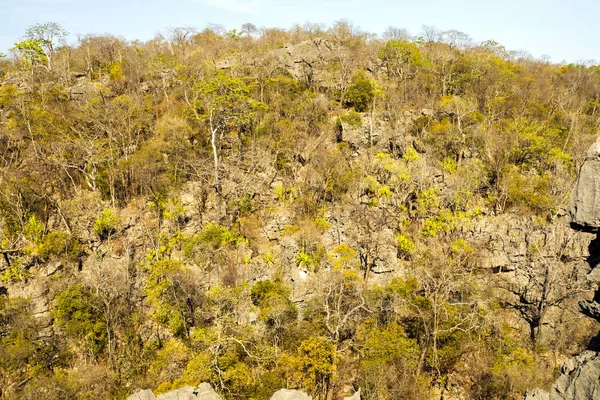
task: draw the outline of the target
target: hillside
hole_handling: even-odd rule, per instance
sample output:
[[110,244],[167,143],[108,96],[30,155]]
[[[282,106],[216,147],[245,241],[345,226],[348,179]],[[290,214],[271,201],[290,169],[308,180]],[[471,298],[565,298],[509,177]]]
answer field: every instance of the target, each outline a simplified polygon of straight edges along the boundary
[[175,29],[148,42],[129,42],[114,36],[82,36],[74,46],[60,43],[64,33],[57,24],[35,25],[15,47],[14,55],[0,60],[0,399],[122,399],[144,388],[158,394],[207,381],[225,399],[267,399],[280,388],[300,389],[317,399],[341,399],[361,389],[362,399],[519,399],[531,387],[549,388],[562,361],[583,351],[599,329],[598,322],[579,313],[578,303],[595,295],[588,275],[596,234],[570,229],[567,211],[571,190],[600,125],[600,66],[559,65],[507,51],[497,42],[473,43],[463,32],[431,30],[426,37],[412,38],[397,29],[382,40],[342,21],[326,31],[310,24],[302,28],[230,31]]

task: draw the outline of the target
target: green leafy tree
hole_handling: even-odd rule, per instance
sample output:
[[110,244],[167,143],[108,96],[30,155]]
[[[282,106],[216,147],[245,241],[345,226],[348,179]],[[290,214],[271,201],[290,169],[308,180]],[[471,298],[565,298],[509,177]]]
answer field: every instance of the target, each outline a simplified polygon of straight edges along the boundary
[[250,87],[240,78],[227,76],[223,73],[218,73],[217,75],[204,81],[198,83],[193,87],[194,98],[189,105],[196,119],[208,122],[211,138],[211,144],[213,152],[215,185],[219,186],[219,162],[218,149],[221,138],[226,134],[233,132],[237,133],[239,150],[242,149],[242,132],[249,129],[256,118],[258,110],[266,108],[263,103],[253,100],[250,95]]
[[12,49],[18,53],[21,59],[23,59],[33,71],[34,67],[38,65],[42,65],[48,62],[48,58],[44,51],[41,41],[37,40],[27,39],[16,43]]
[[80,284],[69,286],[69,287],[58,295],[56,302],[55,316],[57,317],[59,324],[63,325],[68,333],[78,339],[90,354],[95,357],[99,356],[103,351],[107,344],[108,336],[107,326],[100,311],[100,303],[98,299],[91,290]]
[[361,112],[367,111],[372,105],[377,93],[377,87],[376,83],[373,79],[369,78],[365,71],[359,69],[352,78],[352,81],[346,92],[346,101],[356,109],[356,111]]
[[69,33],[63,29],[62,26],[55,22],[48,22],[41,24],[36,24],[30,27],[26,31],[26,39],[34,43],[38,44],[45,56],[48,69],[52,70],[52,59],[57,45],[65,40]]

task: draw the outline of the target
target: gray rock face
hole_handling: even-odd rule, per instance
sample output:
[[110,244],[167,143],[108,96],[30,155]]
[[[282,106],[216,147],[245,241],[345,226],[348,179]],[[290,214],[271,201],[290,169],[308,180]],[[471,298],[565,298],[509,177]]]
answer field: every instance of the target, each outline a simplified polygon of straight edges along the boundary
[[196,390],[196,399],[209,400],[222,400],[221,396],[217,393],[216,393],[209,383],[201,383]]
[[297,390],[282,389],[273,394],[270,400],[312,400],[312,398],[305,393]]
[[128,397],[127,400],[195,400],[199,399],[204,400],[222,400],[221,396],[213,390],[210,384],[206,383],[202,383],[196,388],[191,386],[187,386],[177,390],[172,391],[155,396],[151,390],[143,390]]
[[600,399],[600,353],[592,351],[587,351],[569,360],[562,365],[559,376],[550,391],[550,393],[537,389],[529,392],[525,395],[524,400],[581,400]]
[[191,400],[196,399],[195,391],[194,387],[190,386],[186,386],[182,388],[174,391],[161,394],[156,397],[157,400]]
[[[577,356],[568,360],[561,366],[560,373],[549,393],[539,389],[528,391],[523,400],[577,400],[600,399],[600,353],[588,350]],[[600,137],[588,150],[585,161],[580,171],[576,185],[572,193],[569,209],[572,229],[583,231],[600,233]],[[588,280],[593,283],[598,284],[600,279],[600,234],[589,244],[589,256],[587,260],[592,270],[588,275]],[[600,321],[600,289],[597,289],[593,300],[580,302],[580,309],[586,315]]]
[[147,389],[149,390],[144,390],[134,394],[128,397],[127,400],[155,400],[156,398],[151,390]]
[[572,193],[569,209],[572,224],[575,229],[597,232],[600,230],[600,137],[590,148],[587,153],[585,161],[580,171],[576,185]]

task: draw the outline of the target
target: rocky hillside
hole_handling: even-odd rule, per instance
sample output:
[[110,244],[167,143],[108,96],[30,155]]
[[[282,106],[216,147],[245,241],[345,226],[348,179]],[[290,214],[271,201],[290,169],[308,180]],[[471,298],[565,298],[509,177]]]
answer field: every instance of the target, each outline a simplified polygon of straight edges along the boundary
[[[562,362],[583,351],[598,332],[596,283],[598,207],[595,200],[597,151],[585,152],[597,137],[600,120],[600,69],[594,66],[553,64],[511,53],[495,42],[473,44],[455,32],[438,32],[428,40],[404,38],[377,39],[343,22],[326,31],[268,29],[259,34],[178,29],[148,42],[127,42],[111,36],[85,36],[74,46],[47,46],[41,38],[28,38],[39,45],[0,61],[0,395],[2,399],[126,399],[149,399],[210,386],[210,398],[267,400],[282,388],[301,391],[315,399],[343,399],[359,390],[363,399],[427,399],[434,398],[519,399],[530,388],[549,389]],[[574,371],[596,355],[584,352],[567,371]],[[569,212],[569,195],[577,183]]]

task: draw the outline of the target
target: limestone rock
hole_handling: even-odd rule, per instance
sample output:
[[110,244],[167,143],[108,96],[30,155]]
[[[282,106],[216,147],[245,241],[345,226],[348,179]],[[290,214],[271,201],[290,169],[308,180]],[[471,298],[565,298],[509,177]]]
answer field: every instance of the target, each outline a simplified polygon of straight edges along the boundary
[[157,400],[191,400],[196,399],[194,387],[190,386],[186,386],[177,390],[176,390],[161,394],[156,397]]
[[312,400],[312,398],[305,393],[297,390],[282,389],[273,394],[270,400]]
[[360,387],[357,392],[352,395],[352,396],[344,398],[344,400],[361,400],[361,396],[360,394],[361,392]]
[[196,397],[197,399],[206,400],[222,400],[221,396],[217,393],[216,393],[209,383],[201,383],[196,390]]
[[151,390],[143,390],[128,397],[127,400],[194,400],[198,399],[205,400],[222,400],[221,396],[213,390],[210,384],[206,383],[202,383],[196,388],[190,386],[186,386],[182,388],[155,396]]
[[600,228],[600,137],[590,148],[587,153],[585,161],[580,171],[576,185],[572,193],[569,208],[569,212],[572,226],[576,229],[580,230],[597,232]]
[[600,353],[593,351],[585,351],[585,352],[565,362],[562,366],[558,377],[551,389],[549,393],[543,391],[538,389],[530,391],[525,395],[524,400],[579,400],[600,399]]
[[128,397],[127,400],[155,400],[156,398],[151,390],[147,389],[149,390],[144,390],[134,394]]
[[543,390],[539,389],[536,388],[527,392],[524,397],[524,400],[550,400],[549,393]]

